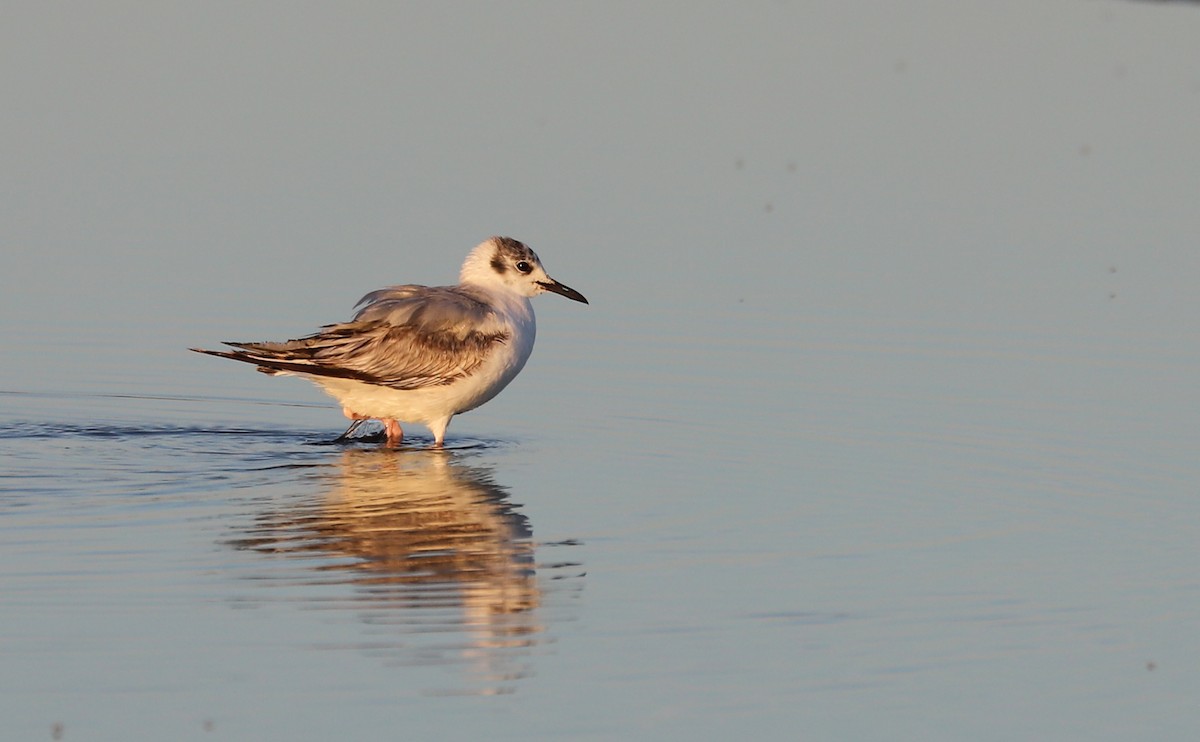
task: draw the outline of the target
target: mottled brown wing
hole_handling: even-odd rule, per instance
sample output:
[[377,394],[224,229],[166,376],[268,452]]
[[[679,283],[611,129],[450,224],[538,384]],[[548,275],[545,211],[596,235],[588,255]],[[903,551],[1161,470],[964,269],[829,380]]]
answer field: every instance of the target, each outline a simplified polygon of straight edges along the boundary
[[482,300],[458,287],[397,286],[370,293],[358,303],[363,306],[353,321],[327,326],[313,335],[285,342],[227,343],[237,351],[201,351],[255,364],[268,371],[300,373],[341,378],[350,378],[406,391],[450,383],[476,370],[498,344],[506,342],[509,336],[502,323]]

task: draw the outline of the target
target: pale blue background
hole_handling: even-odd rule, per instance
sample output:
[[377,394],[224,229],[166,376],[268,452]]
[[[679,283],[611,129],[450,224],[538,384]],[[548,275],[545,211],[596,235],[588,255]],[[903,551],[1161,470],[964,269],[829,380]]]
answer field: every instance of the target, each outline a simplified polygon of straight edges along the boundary
[[[0,20],[0,340],[6,349],[0,380],[0,627],[0,717],[14,738],[117,739],[657,739],[1193,739],[1200,730],[1200,584],[1196,577],[1200,424],[1200,248],[1200,10],[1186,3],[909,1],[905,3],[305,4],[8,3]],[[450,283],[468,249],[494,232],[528,241],[555,277],[587,294],[591,306],[540,297],[538,348],[523,375],[497,400],[451,425],[451,473],[483,472],[530,524],[537,568],[527,647],[490,647],[453,611],[432,614],[390,603],[364,614],[352,572],[330,552],[278,557],[232,544],[336,514],[337,492],[377,479],[348,476],[342,451],[308,445],[341,429],[337,408],[307,386],[185,352],[187,346],[294,336],[345,317],[360,294],[389,282]],[[426,465],[429,453],[396,453],[399,467]]]

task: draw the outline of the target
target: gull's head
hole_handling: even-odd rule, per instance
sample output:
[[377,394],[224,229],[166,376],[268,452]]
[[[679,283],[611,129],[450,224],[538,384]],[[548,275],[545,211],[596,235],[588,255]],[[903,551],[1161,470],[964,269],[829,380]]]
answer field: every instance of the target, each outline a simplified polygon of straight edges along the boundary
[[560,294],[570,299],[584,303],[588,303],[584,295],[549,277],[535,252],[524,244],[514,239],[506,237],[492,237],[477,246],[467,257],[462,267],[460,278],[460,283],[475,285],[493,290],[498,289],[529,297],[548,291]]

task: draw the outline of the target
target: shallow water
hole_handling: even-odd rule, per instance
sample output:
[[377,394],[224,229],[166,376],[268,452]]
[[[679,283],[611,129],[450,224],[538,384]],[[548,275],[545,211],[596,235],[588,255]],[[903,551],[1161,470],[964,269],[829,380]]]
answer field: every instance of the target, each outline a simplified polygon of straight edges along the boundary
[[[0,299],[0,718],[11,739],[900,739],[1193,739],[1200,728],[1200,594],[1193,564],[1200,537],[1200,316],[1196,54],[1200,15],[1186,3],[937,3],[792,4],[510,11],[376,10],[201,15],[165,6],[132,22],[98,11],[12,13],[0,33],[16,64],[0,66],[7,88]],[[529,240],[553,276],[587,294],[591,306],[538,296],[538,347],[522,375],[493,402],[452,422],[443,452],[417,427],[395,451],[367,440],[333,446],[345,423],[336,405],[310,386],[185,351],[188,346],[296,336],[345,317],[361,293],[391,282],[448,282],[470,246],[494,231]]]
[[[512,443],[458,439],[442,452],[417,439],[411,449],[391,450],[367,443],[330,445],[330,436],[297,431],[146,424],[76,424],[6,419],[0,430],[5,456],[3,511],[6,632],[9,644],[6,697],[23,707],[101,734],[185,734],[237,710],[267,675],[287,685],[319,667],[363,663],[374,673],[396,673],[386,696],[511,694],[556,637],[554,624],[576,618],[584,571],[571,540],[535,543],[528,519],[495,478],[495,460]],[[162,400],[124,397],[124,416]],[[64,402],[45,395],[8,395],[11,402]],[[70,399],[76,411],[106,400],[81,395]],[[104,708],[83,702],[100,693]],[[171,699],[190,709],[180,718]]]
[[[1197,688],[1190,664],[1200,603],[1190,558],[1196,538],[1195,422],[1168,405],[1184,398],[1193,361],[1138,337],[1104,343],[1041,332],[1003,340],[967,327],[877,324],[812,322],[804,335],[818,352],[747,334],[715,350],[708,337],[675,337],[670,359],[709,358],[681,376],[670,363],[585,369],[541,387],[517,386],[493,406],[456,420],[444,452],[416,431],[398,451],[367,442],[331,446],[341,424],[335,407],[294,379],[284,386],[313,404],[176,396],[4,394],[2,523],[7,655],[3,694],[28,737],[57,722],[102,738],[144,735],[309,738],[402,725],[429,734],[594,737],[723,737],[747,728],[781,738],[798,719],[831,733],[874,737],[883,727],[860,709],[881,706],[905,738],[1093,733],[1115,737],[1149,725],[1169,736],[1190,726],[1178,711]],[[798,361],[811,354],[800,375],[765,362],[735,389],[718,370],[741,357]],[[312,426],[247,424],[246,417],[287,419],[289,412],[312,418]],[[188,418],[225,414],[226,423],[188,425]]]

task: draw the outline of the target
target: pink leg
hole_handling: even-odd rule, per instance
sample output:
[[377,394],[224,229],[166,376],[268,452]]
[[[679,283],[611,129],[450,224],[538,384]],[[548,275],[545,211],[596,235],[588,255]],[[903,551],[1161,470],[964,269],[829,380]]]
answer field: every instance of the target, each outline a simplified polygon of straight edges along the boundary
[[385,427],[387,438],[386,445],[389,447],[395,447],[399,445],[403,438],[403,431],[400,424],[395,419],[384,419],[383,422]]

